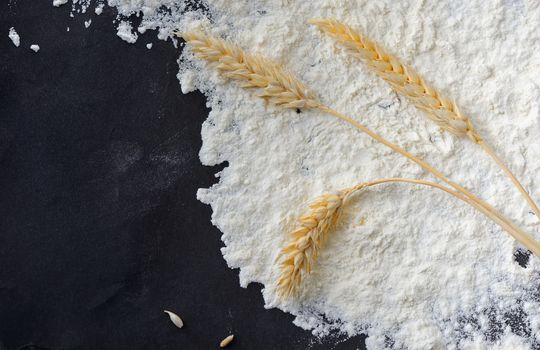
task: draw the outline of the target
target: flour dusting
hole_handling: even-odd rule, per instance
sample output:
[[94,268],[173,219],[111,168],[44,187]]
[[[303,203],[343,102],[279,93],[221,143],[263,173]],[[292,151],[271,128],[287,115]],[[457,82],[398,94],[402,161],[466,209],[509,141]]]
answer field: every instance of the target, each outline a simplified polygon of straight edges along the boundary
[[[429,178],[421,169],[339,121],[313,111],[297,113],[267,105],[250,92],[223,80],[214,70],[195,58],[187,48],[179,57],[179,81],[184,94],[197,89],[206,94],[211,111],[202,128],[201,162],[207,166],[228,162],[214,187],[198,190],[197,198],[213,207],[212,221],[223,233],[223,256],[231,268],[240,268],[240,284],[262,283],[265,304],[295,315],[295,324],[321,337],[337,333],[348,337],[367,332],[367,349],[540,349],[540,259],[526,253],[500,228],[467,205],[443,193],[410,185],[386,185],[367,191],[353,201],[337,231],[329,239],[312,274],[304,281],[300,297],[286,301],[277,298],[274,287],[279,271],[274,259],[288,240],[295,218],[306,210],[306,204],[322,193],[336,190],[369,180],[387,176]],[[108,0],[119,12],[118,36],[131,43],[150,29],[156,29],[158,38],[167,41],[175,30],[201,29],[232,40],[251,52],[258,52],[280,62],[315,91],[324,103],[355,118],[433,165],[498,208],[540,241],[540,224],[510,182],[477,146],[442,132],[417,109],[394,93],[389,86],[307,23],[307,19],[333,17],[350,24],[412,66],[445,95],[453,98],[515,173],[536,200],[540,199],[540,4],[535,0],[466,1],[316,0],[210,0],[198,5],[182,0]],[[134,13],[142,16],[137,32],[126,18]]]

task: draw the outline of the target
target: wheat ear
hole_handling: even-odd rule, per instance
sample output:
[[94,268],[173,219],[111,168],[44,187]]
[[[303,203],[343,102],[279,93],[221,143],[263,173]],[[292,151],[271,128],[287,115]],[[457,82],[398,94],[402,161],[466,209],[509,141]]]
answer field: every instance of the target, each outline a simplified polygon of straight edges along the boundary
[[359,184],[332,194],[324,194],[309,205],[310,211],[299,218],[297,228],[290,233],[291,242],[282,249],[278,257],[280,264],[280,273],[277,283],[278,294],[285,298],[295,295],[298,291],[302,281],[311,271],[317,260],[320,250],[332,232],[338,224],[345,205],[352,195],[373,186],[389,183],[404,183],[421,185],[437,189],[447,193],[471,205],[490,218],[490,213],[485,208],[461,193],[434,182],[423,180],[403,178],[383,178]]
[[[241,86],[249,88],[259,88],[262,92],[259,96],[277,105],[288,108],[298,108],[315,109],[331,115],[352,125],[372,138],[412,161],[439,179],[445,182],[459,192],[485,209],[491,219],[503,227],[506,231],[527,248],[540,257],[540,244],[487,203],[475,196],[466,189],[450,180],[443,174],[432,166],[382,137],[354,119],[330,108],[314,98],[312,94],[307,93],[307,89],[291,74],[286,72],[279,66],[264,58],[247,54],[240,48],[223,40],[200,33],[188,33],[182,34],[176,33],[188,43],[194,47],[194,53],[200,57],[214,63],[224,76],[245,83]],[[259,84],[252,83],[253,77]],[[254,60],[260,64],[250,64]],[[260,66],[267,63],[267,67]]]
[[400,62],[398,58],[386,51],[376,43],[370,40],[347,25],[331,19],[315,19],[308,22],[314,24],[324,32],[335,39],[343,45],[349,53],[361,59],[368,67],[392,86],[395,91],[409,99],[416,106],[427,113],[426,115],[443,129],[448,131],[457,136],[468,136],[472,141],[480,146],[496,163],[502,169],[525,199],[539,220],[540,218],[540,209],[511,171],[493,150],[491,146],[481,137],[469,118],[461,113],[455,102],[446,98],[428,84],[410,67]]
[[295,109],[302,108],[314,108],[319,104],[302,83],[286,72],[279,66],[264,57],[246,54],[241,48],[229,42],[197,32],[178,34],[190,44],[194,53],[199,57],[216,64],[217,69],[226,77],[240,82],[243,88],[256,88],[261,90],[258,96],[281,107]]
[[309,274],[313,265],[317,259],[319,251],[325,242],[329,233],[333,230],[341,215],[344,202],[350,194],[361,189],[347,189],[334,194],[325,194],[321,196],[309,206],[310,211],[298,219],[299,225],[290,235],[293,241],[283,248],[280,254],[281,261],[280,265],[281,273],[277,283],[278,289],[281,296],[287,297],[295,293],[299,286],[305,274]]

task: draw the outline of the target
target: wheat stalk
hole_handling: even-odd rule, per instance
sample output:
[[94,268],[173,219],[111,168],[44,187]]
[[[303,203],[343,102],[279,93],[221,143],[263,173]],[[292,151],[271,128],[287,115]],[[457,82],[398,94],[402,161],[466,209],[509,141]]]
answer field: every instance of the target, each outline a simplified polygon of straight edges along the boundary
[[536,215],[540,220],[540,209],[516,177],[490,146],[480,135],[469,118],[461,113],[455,102],[446,98],[427,83],[410,67],[400,62],[398,58],[386,51],[376,43],[370,40],[347,25],[331,19],[316,19],[308,21],[342,44],[348,52],[362,60],[368,67],[392,86],[395,91],[409,99],[417,107],[427,112],[427,116],[442,128],[458,136],[468,136],[472,141],[480,146],[496,163],[502,169],[525,199]]
[[422,185],[443,191],[471,205],[490,218],[490,212],[477,203],[461,193],[434,182],[424,180],[403,178],[384,178],[367,182],[339,191],[334,194],[324,194],[309,205],[310,211],[299,218],[297,228],[290,233],[291,242],[282,249],[278,257],[280,264],[280,274],[276,283],[278,295],[285,298],[295,295],[299,290],[302,280],[310,273],[317,260],[320,250],[332,232],[338,224],[345,206],[352,195],[373,186],[389,183],[402,183]]
[[194,32],[190,33],[176,33],[193,47],[193,52],[198,56],[217,65],[218,69],[225,77],[239,81],[243,87],[260,89],[259,96],[272,103],[285,108],[298,108],[315,109],[331,115],[352,125],[372,138],[412,161],[450,186],[476,204],[478,208],[522,244],[540,257],[540,244],[487,203],[475,196],[466,189],[450,180],[443,174],[432,166],[382,137],[354,119],[330,108],[317,100],[312,94],[307,92],[306,87],[291,74],[285,71],[278,65],[262,57],[247,54],[237,46],[220,39],[200,33]]

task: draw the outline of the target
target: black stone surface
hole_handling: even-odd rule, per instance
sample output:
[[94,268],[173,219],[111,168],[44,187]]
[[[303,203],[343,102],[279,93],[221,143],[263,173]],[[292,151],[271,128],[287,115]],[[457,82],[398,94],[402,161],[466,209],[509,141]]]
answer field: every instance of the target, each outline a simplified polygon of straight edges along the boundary
[[[293,317],[278,310],[265,310],[259,285],[251,285],[246,289],[239,287],[237,271],[228,268],[220,253],[220,232],[210,224],[211,209],[195,199],[196,189],[213,185],[218,168],[203,167],[199,161],[200,127],[207,114],[204,97],[197,93],[182,95],[176,78],[178,50],[170,43],[156,40],[154,32],[145,34],[132,46],[115,36],[115,11],[107,7],[101,16],[96,16],[91,8],[88,13],[70,17],[70,5],[54,8],[51,0],[3,0],[0,5],[0,349],[213,349],[230,332],[237,336],[230,349],[363,349],[363,338],[359,337],[336,344],[335,338],[319,344],[310,334],[292,324]],[[186,327],[179,331],[168,320],[162,309],[174,310],[184,318]],[[6,35],[13,25],[22,37],[21,47],[16,48]],[[37,54],[28,48],[34,42],[42,47]],[[151,51],[145,48],[147,41],[155,43]],[[87,30],[84,21],[91,18],[93,23]]]

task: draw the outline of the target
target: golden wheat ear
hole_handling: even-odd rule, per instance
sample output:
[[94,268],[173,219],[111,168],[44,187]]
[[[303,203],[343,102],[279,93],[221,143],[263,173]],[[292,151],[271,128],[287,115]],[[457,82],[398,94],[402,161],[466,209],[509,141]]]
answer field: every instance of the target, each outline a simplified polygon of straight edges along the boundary
[[[501,220],[499,222],[493,214],[484,207],[464,194],[437,183],[419,179],[397,178],[384,178],[362,183],[335,193],[322,195],[309,206],[309,212],[299,218],[297,228],[290,233],[291,240],[281,251],[278,257],[280,272],[276,285],[279,297],[286,298],[297,295],[302,282],[311,272],[316,263],[320,251],[335,228],[339,223],[344,207],[352,195],[374,186],[391,183],[402,183],[416,185],[420,185],[439,190],[467,203],[498,223],[506,229],[512,229]],[[532,239],[523,243],[536,254],[540,257],[540,244]]]
[[363,184],[357,187],[340,191],[334,194],[325,194],[321,196],[311,204],[309,206],[310,209],[308,213],[300,217],[298,221],[298,226],[290,235],[292,240],[287,246],[283,248],[278,259],[281,259],[280,268],[281,272],[277,282],[278,294],[283,297],[288,297],[296,294],[304,277],[309,274],[318,257],[320,251],[329,235],[337,224],[342,212],[344,202],[346,201],[347,197],[363,188]]
[[314,25],[343,45],[350,54],[361,59],[369,68],[386,81],[399,93],[409,98],[414,105],[427,112],[428,116],[443,129],[448,131],[458,136],[468,136],[476,142],[480,139],[469,118],[462,114],[456,104],[440,95],[437,91],[430,86],[410,67],[403,64],[394,56],[387,52],[380,46],[354,30],[349,26],[332,19],[313,19],[308,22]]
[[474,127],[470,119],[461,113],[455,102],[446,98],[436,90],[429,85],[410,67],[400,62],[398,58],[389,53],[376,43],[367,38],[349,26],[333,19],[313,19],[308,22],[314,25],[343,45],[348,52],[362,61],[376,74],[390,84],[396,92],[408,98],[415,106],[424,111],[428,117],[443,129],[448,131],[457,136],[468,136],[473,142],[477,144],[490,156],[509,178],[527,202],[539,220],[540,218],[540,209],[511,171]]
[[273,104],[286,108],[294,109],[305,108],[314,108],[320,105],[311,92],[298,80],[279,65],[261,56],[247,54],[236,45],[221,39],[197,32],[176,33],[190,45],[193,52],[196,56],[214,64],[224,77],[240,82],[241,86],[245,88],[253,88],[259,90],[258,96]]

